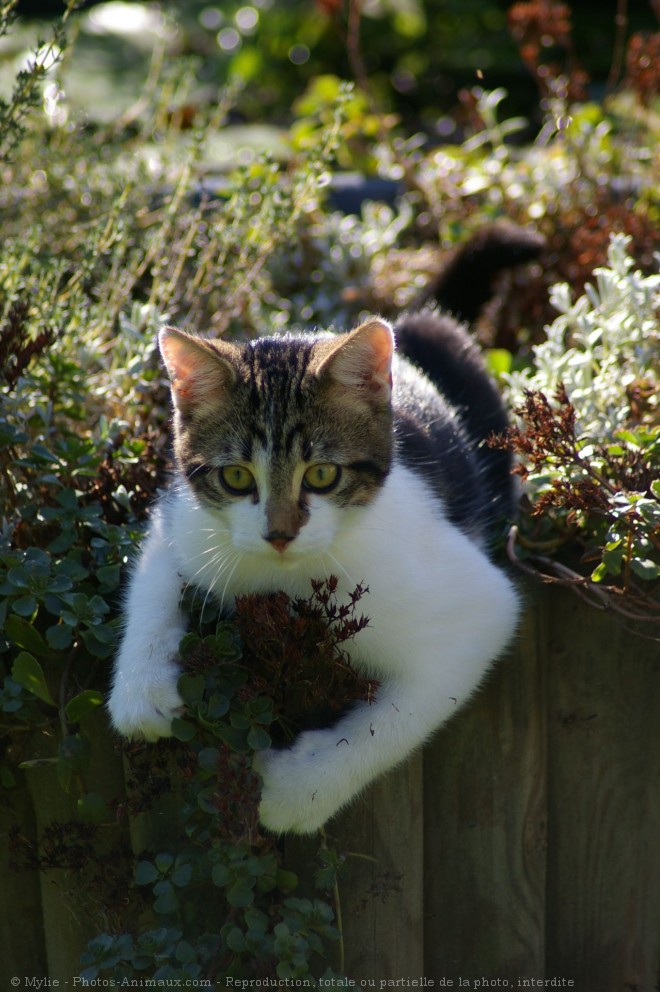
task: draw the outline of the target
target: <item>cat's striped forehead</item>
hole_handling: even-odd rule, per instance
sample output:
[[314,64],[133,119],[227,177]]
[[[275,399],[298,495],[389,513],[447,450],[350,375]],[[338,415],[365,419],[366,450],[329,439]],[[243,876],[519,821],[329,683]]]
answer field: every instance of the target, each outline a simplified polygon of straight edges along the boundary
[[319,434],[318,416],[318,381],[314,373],[318,360],[315,354],[314,341],[305,339],[275,339],[265,338],[246,344],[243,351],[244,364],[242,374],[244,388],[242,397],[237,396],[251,431],[252,438],[258,442],[263,450],[277,456],[296,456],[308,461],[313,455],[314,433]]

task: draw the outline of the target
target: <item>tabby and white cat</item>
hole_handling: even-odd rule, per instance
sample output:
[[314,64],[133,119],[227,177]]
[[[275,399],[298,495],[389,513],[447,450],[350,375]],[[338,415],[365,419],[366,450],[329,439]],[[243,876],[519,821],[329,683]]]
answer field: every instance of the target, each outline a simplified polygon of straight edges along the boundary
[[[382,683],[374,700],[353,705],[334,727],[303,732],[289,748],[259,752],[256,763],[263,780],[259,819],[274,832],[313,833],[378,775],[393,767],[419,746],[470,697],[515,630],[519,602],[510,580],[489,558],[489,541],[512,505],[509,457],[484,445],[487,434],[506,425],[500,399],[471,340],[452,318],[428,312],[402,318],[393,330],[385,320],[371,319],[347,335],[320,334],[264,338],[245,343],[202,339],[172,328],[161,331],[160,349],[172,383],[178,480],[156,510],[127,595],[125,628],[109,703],[113,724],[124,735],[152,740],[171,734],[171,718],[181,711],[177,649],[186,625],[179,606],[182,586],[189,583],[212,594],[228,610],[237,594],[283,590],[293,597],[309,597],[311,580],[336,575],[341,597],[363,582],[369,590],[359,604],[371,621],[349,648],[353,665]],[[420,372],[401,352],[426,369]]]

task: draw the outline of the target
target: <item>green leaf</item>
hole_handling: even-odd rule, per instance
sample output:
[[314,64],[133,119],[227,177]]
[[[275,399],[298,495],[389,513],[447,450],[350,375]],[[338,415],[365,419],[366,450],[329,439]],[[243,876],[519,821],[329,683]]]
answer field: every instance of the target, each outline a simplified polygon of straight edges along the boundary
[[43,657],[50,658],[52,653],[41,634],[36,630],[34,626],[20,616],[10,615],[7,619],[5,625],[5,632],[10,641],[35,655]]
[[177,865],[171,876],[171,880],[174,886],[179,887],[184,887],[189,884],[192,876],[192,865],[189,863],[182,863],[184,864]]
[[[200,642],[199,636],[193,632],[187,632],[179,643],[179,653],[182,659],[185,660],[189,654],[199,646]],[[184,676],[187,678],[195,678],[192,676]]]
[[161,875],[165,875],[171,871],[174,865],[174,857],[168,853],[159,853],[154,859],[156,868]]
[[46,638],[50,647],[57,651],[64,651],[71,647],[73,640],[73,631],[68,625],[61,623],[48,628],[46,632]]
[[119,584],[121,570],[119,565],[109,565],[98,568],[96,572],[96,577],[101,584],[108,590],[113,590],[117,588]]
[[205,771],[213,773],[217,771],[220,758],[220,754],[218,748],[212,747],[207,747],[200,750],[197,757],[199,766]]
[[235,952],[240,953],[245,950],[245,937],[242,931],[238,927],[234,926],[226,935],[225,940],[227,947]]
[[239,878],[227,890],[227,900],[231,906],[238,908],[246,908],[252,905],[254,901],[254,891],[252,886],[247,879]]
[[625,547],[622,541],[616,541],[607,546],[603,553],[603,561],[609,573],[616,576],[620,574],[622,566],[625,551]]
[[251,727],[247,737],[247,745],[253,750],[267,750],[271,745],[271,737],[262,727],[255,725]]
[[7,789],[13,788],[16,784],[16,780],[11,770],[5,766],[0,767],[0,784]]
[[97,658],[109,658],[114,654],[116,638],[115,630],[111,635],[101,634],[101,628],[93,627],[81,632],[83,641],[88,651]]
[[137,885],[147,885],[155,883],[160,876],[160,874],[155,866],[150,861],[140,861],[137,866],[135,873],[135,881]]
[[184,674],[178,679],[178,687],[181,697],[186,704],[194,704],[199,702],[203,695],[205,684],[205,678],[201,675],[192,676],[194,675]]
[[12,678],[27,690],[44,702],[52,706],[57,706],[50,693],[42,667],[33,655],[26,651],[22,651],[15,660],[12,669]]
[[660,577],[660,565],[650,559],[630,558],[630,569],[640,578],[647,581],[652,581]]
[[485,351],[485,359],[488,370],[492,376],[498,378],[505,374],[508,374],[511,370],[513,362],[513,357],[511,352],[505,349],[497,348],[492,348]]
[[38,604],[36,598],[32,595],[26,595],[13,601],[12,606],[12,610],[21,617],[30,617],[35,613]]
[[223,741],[234,751],[241,754],[249,752],[249,748],[247,745],[247,735],[245,730],[219,726],[216,731],[218,737]]
[[176,960],[182,963],[192,962],[196,960],[196,952],[194,947],[186,940],[182,940],[177,944],[176,953]]
[[211,877],[214,884],[219,887],[223,887],[228,884],[232,877],[231,873],[226,865],[222,864],[215,864],[212,869]]
[[175,717],[172,722],[172,732],[174,737],[180,741],[186,743],[194,739],[196,735],[197,731],[196,727],[191,722],[179,717]]
[[276,883],[279,890],[285,894],[288,894],[294,891],[297,887],[299,882],[298,877],[294,872],[280,868],[278,868],[276,875]]
[[103,697],[101,693],[96,690],[85,690],[74,697],[68,702],[65,709],[67,720],[72,723],[78,723],[85,716],[97,709],[103,702]]
[[162,880],[155,885],[153,890],[156,897],[153,907],[154,911],[161,914],[169,914],[175,912],[178,907],[178,901],[175,890],[171,882],[167,880]]
[[77,800],[77,812],[80,819],[84,822],[98,824],[108,821],[110,817],[110,811],[104,799],[98,793],[88,793]]

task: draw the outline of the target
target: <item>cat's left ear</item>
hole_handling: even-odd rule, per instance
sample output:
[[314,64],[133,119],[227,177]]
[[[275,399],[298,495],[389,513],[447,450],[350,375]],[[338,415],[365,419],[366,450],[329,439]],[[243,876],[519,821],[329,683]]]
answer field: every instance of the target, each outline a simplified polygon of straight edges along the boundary
[[392,327],[388,322],[379,318],[374,318],[361,325],[349,334],[339,339],[337,345],[323,361],[317,372],[318,377],[328,376],[337,383],[357,392],[364,399],[380,404],[385,404],[390,401],[392,389],[392,362],[394,350],[394,336]]

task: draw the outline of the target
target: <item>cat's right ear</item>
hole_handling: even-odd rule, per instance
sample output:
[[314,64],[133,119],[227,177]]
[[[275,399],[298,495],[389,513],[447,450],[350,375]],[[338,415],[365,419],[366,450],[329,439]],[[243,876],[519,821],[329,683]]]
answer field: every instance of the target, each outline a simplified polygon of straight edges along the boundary
[[172,327],[167,327],[159,332],[159,347],[171,381],[172,395],[175,406],[182,414],[201,413],[211,406],[217,407],[223,396],[236,380],[236,372],[231,365],[219,352],[213,342],[192,335]]

